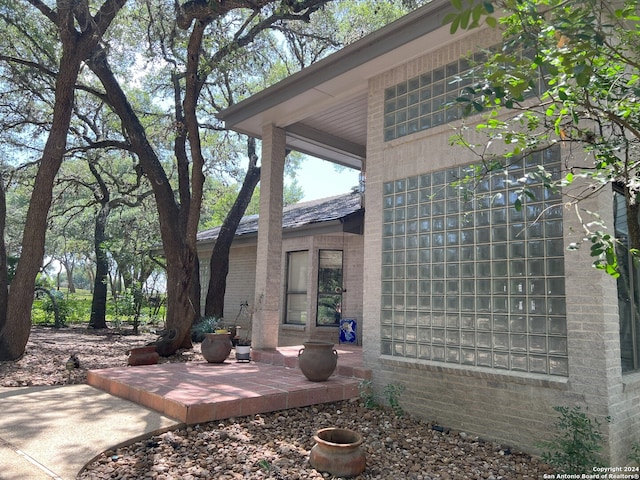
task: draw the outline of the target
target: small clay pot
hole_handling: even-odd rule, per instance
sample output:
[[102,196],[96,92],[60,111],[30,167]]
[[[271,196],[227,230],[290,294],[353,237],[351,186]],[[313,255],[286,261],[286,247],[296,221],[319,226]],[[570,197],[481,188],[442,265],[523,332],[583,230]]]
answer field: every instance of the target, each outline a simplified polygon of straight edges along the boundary
[[363,437],[357,432],[347,429],[331,427],[322,429],[317,431],[314,439],[317,443],[311,448],[309,460],[312,467],[321,472],[327,472],[339,477],[354,477],[360,474],[365,470],[366,464],[365,453],[361,446],[363,442]]
[[316,341],[303,342],[304,348],[299,350],[298,357],[298,366],[308,380],[316,382],[325,381],[332,375],[336,368],[338,356],[337,351],[333,348],[334,344],[330,342]]
[[157,364],[159,359],[159,355],[156,349],[156,345],[151,346],[137,347],[129,350],[128,365],[132,366],[143,365],[148,365]]
[[210,363],[223,363],[230,354],[232,346],[231,338],[229,333],[207,333],[201,345],[201,351],[204,358]]

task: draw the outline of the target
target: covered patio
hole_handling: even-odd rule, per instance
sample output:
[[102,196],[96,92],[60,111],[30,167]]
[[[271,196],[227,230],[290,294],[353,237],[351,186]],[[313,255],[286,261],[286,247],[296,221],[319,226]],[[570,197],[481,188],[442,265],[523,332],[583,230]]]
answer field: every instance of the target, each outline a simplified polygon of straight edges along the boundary
[[297,367],[297,355],[302,346],[293,346],[265,350],[253,349],[251,363],[237,362],[232,356],[220,365],[203,362],[167,363],[152,365],[103,369],[89,371],[87,378],[88,384],[117,396],[152,409],[188,424],[202,423],[215,420],[307,406],[355,398],[359,393],[359,385],[362,380],[371,378],[371,371],[363,367],[361,347],[350,345],[336,345],[338,356],[338,365],[334,374],[326,382],[310,382]]

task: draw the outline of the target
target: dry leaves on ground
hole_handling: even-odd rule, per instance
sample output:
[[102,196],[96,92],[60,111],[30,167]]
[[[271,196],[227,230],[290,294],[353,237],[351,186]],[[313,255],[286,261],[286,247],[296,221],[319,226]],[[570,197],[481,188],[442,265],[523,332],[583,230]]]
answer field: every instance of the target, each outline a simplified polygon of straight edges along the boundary
[[[19,360],[10,362],[0,362],[0,386],[8,387],[74,384],[85,383],[87,370],[123,366],[127,366],[128,350],[135,347],[143,346],[156,340],[158,335],[149,331],[137,335],[133,335],[131,328],[121,329],[90,330],[82,326],[74,326],[57,329],[49,327],[33,326],[24,354]],[[174,355],[160,360],[162,362],[188,361],[194,359],[202,360],[198,346],[192,351],[180,351]],[[77,355],[81,367],[68,371],[66,365],[67,361],[72,353]]]

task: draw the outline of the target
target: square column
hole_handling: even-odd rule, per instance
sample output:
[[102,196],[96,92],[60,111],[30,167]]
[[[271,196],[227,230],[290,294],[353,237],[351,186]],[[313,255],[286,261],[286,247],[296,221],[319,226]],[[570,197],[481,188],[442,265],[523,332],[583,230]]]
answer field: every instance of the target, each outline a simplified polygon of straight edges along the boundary
[[285,131],[272,124],[263,126],[262,137],[262,150],[260,188],[260,209],[259,213],[254,308],[252,330],[252,344],[254,348],[268,349],[277,347],[280,322],[280,307],[282,295],[281,273],[282,267],[282,222],[283,200],[285,148]]

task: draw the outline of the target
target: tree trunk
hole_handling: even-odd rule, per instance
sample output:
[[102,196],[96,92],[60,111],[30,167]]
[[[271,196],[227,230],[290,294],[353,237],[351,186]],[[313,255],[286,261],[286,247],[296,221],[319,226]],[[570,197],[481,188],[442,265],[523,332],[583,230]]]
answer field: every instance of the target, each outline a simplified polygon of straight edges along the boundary
[[628,188],[625,187],[625,200],[627,215],[627,219],[629,239],[629,249],[633,249],[640,250],[640,225],[639,221],[640,217],[640,205],[637,200],[632,198]]
[[103,197],[101,207],[95,221],[94,246],[96,258],[96,270],[92,300],[91,313],[89,324],[89,328],[100,329],[108,328],[106,321],[106,307],[108,292],[109,273],[107,252],[105,247],[107,222],[110,211],[109,198]]
[[76,290],[75,285],[73,279],[73,268],[70,269],[65,267],[68,285],[68,293],[76,293]]
[[31,328],[31,310],[34,296],[35,280],[41,266],[44,255],[45,236],[49,209],[52,201],[52,192],[54,179],[60,167],[66,149],[66,138],[72,112],[75,82],[78,74],[81,60],[77,53],[63,53],[60,65],[60,71],[56,80],[56,92],[52,127],[47,140],[36,176],[25,223],[21,254],[8,296],[6,318],[0,334],[0,360],[13,360],[19,358],[24,352]]
[[94,273],[93,269],[91,268],[89,264],[85,267],[88,278],[89,278],[90,292],[93,293],[94,283],[95,282]]
[[[51,127],[36,176],[25,223],[21,254],[7,299],[5,316],[0,323],[0,361],[18,359],[24,352],[31,328],[31,310],[33,302],[36,276],[42,265],[48,214],[52,199],[53,182],[62,162],[67,142],[67,136],[73,108],[75,86],[81,63],[91,52],[101,40],[106,30],[127,0],[106,0],[94,18],[89,21],[89,8],[86,1],[66,2],[59,1],[54,15],[48,18],[56,21],[62,45],[62,53],[55,85],[55,99]],[[0,295],[4,296],[8,292],[0,291]],[[80,18],[87,21],[75,22]],[[83,28],[81,33],[75,27]]]
[[225,219],[215,242],[210,261],[210,279],[206,298],[205,315],[220,318],[224,317],[224,300],[226,289],[226,281],[229,269],[229,259],[230,249],[238,226],[251,200],[254,190],[260,179],[260,169],[257,165],[257,156],[255,150],[255,138],[248,138],[248,146],[249,166],[240,191],[231,209]]
[[65,271],[67,279],[68,287],[68,293],[76,293],[75,285],[73,279],[73,275],[74,263],[66,260],[63,263],[64,268],[65,266]]
[[7,315],[8,277],[8,262],[5,242],[4,237],[6,225],[6,195],[4,185],[2,179],[0,179],[0,332],[2,332],[7,319],[6,313]]
[[186,234],[184,227],[186,223],[180,221],[181,213],[175,199],[173,190],[160,161],[147,139],[145,129],[139,120],[107,62],[106,54],[102,50],[91,57],[87,64],[100,80],[105,90],[108,102],[117,114],[128,134],[133,150],[137,155],[144,172],[150,180],[156,201],[164,252],[167,265],[167,300],[166,323],[169,334],[158,345],[157,349],[160,355],[167,356],[172,354],[179,348],[191,348],[191,326],[198,313],[194,309],[191,301],[193,273],[195,266],[195,250],[188,247],[185,240]]

